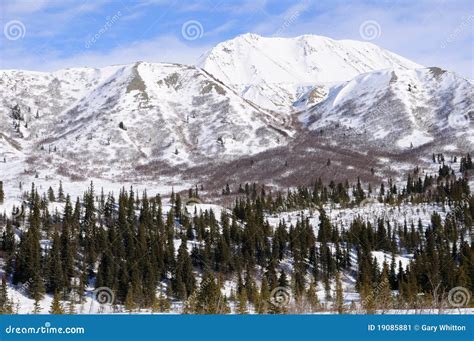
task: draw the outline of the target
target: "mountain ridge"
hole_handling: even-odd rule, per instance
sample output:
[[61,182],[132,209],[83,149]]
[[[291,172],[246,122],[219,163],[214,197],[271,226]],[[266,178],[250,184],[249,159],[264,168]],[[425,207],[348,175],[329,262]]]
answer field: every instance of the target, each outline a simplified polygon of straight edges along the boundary
[[[72,177],[90,176],[111,178],[124,175],[134,178],[146,173],[150,175],[179,173],[199,171],[204,177],[215,171],[210,168],[225,164],[236,169],[239,174],[252,174],[235,161],[244,160],[250,164],[260,157],[268,159],[267,169],[275,166],[273,153],[281,160],[293,153],[300,153],[298,163],[319,153],[318,159],[335,156],[333,149],[339,153],[341,164],[347,161],[350,167],[363,167],[356,158],[347,158],[349,152],[359,155],[358,149],[366,149],[375,155],[409,155],[412,163],[413,153],[430,148],[439,151],[447,150],[463,152],[472,150],[472,104],[473,83],[452,72],[435,67],[411,69],[409,61],[404,65],[363,72],[343,82],[296,84],[276,84],[264,78],[259,86],[247,85],[243,94],[234,84],[228,84],[208,69],[176,63],[156,63],[138,62],[98,68],[69,68],[50,73],[13,70],[0,70],[0,120],[7,123],[0,126],[0,154],[28,174],[62,173]],[[307,171],[294,166],[295,170],[282,168],[274,176],[288,178],[290,173]],[[274,94],[278,94],[280,110],[274,110],[264,103],[271,104]],[[311,37],[323,43],[334,40],[306,35],[299,38],[301,43]],[[297,64],[305,59],[318,61],[318,57],[307,55],[295,59]],[[246,35],[253,40],[268,40],[255,35]],[[267,38],[287,42],[296,40],[287,38]],[[329,73],[335,65],[329,63],[324,72]],[[362,46],[376,46],[361,42]],[[233,72],[239,76],[238,68]]]
[[254,34],[245,34],[218,44],[200,58],[197,65],[206,70],[225,83],[231,86],[244,97],[269,110],[282,111],[289,111],[303,94],[314,87],[326,88],[331,85],[349,80],[362,73],[390,67],[411,68],[422,67],[420,65],[371,43],[348,40],[338,40],[316,35],[304,35],[292,38],[264,37]]

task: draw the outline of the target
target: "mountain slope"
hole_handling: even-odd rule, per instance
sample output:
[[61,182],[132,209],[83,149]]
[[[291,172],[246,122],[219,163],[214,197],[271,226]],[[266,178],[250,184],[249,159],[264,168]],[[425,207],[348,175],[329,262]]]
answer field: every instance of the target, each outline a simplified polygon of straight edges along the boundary
[[435,145],[453,144],[461,150],[472,150],[474,142],[474,86],[472,82],[443,69],[433,67],[413,70],[389,69],[362,74],[349,81],[331,88],[326,99],[300,116],[300,120],[311,130],[330,129],[345,130],[344,136],[359,135],[360,140],[377,146],[403,150],[431,143]]
[[419,65],[370,43],[346,40],[334,40],[329,38],[313,35],[305,35],[294,38],[263,37],[253,34],[245,34],[219,44],[201,58],[198,65],[225,83],[231,86],[246,98],[263,107],[274,110],[287,110],[305,93],[314,87],[324,87],[328,84],[346,81],[362,73],[393,67],[407,69],[421,67]]
[[[244,183],[254,181],[280,183],[289,187],[318,175],[326,178],[362,176],[369,181],[373,175],[368,163],[382,171],[392,171],[382,160],[396,160],[410,167],[434,152],[451,151],[464,154],[473,150],[473,83],[451,72],[437,68],[411,69],[415,64],[372,45],[311,36],[288,39],[246,35],[234,39],[233,50],[208,67],[222,65],[229,77],[192,66],[140,62],[97,69],[77,68],[48,73],[11,70],[0,71],[0,144],[0,172],[8,172],[15,181],[18,175],[47,177],[58,175],[75,179],[102,178],[114,181],[118,179],[177,179],[206,179],[211,187],[225,184],[231,177]],[[238,93],[239,83],[227,84],[221,80],[231,81],[232,74],[239,81],[249,81],[254,74],[264,79],[256,86],[246,85],[243,93]],[[248,46],[261,46],[272,62],[262,61],[259,49]],[[327,164],[329,158],[333,165],[341,165],[339,176]],[[277,111],[264,109],[253,102],[282,109]],[[249,60],[248,69],[243,56],[235,51],[245,51]],[[376,71],[370,69],[392,64],[396,66]],[[217,46],[229,49],[229,41]],[[337,81],[345,77],[351,78],[343,82]]]
[[[103,174],[106,170],[132,169],[139,165],[157,161],[172,164],[193,164],[217,158],[221,159],[253,154],[285,143],[291,133],[283,119],[268,113],[243,99],[231,89],[202,70],[189,66],[174,64],[153,64],[140,62],[134,64],[102,69],[73,69],[52,74],[4,71],[2,75],[3,84],[8,83],[2,87],[3,100],[1,108],[2,119],[13,122],[0,129],[4,135],[16,139],[26,155],[36,154],[35,167],[52,165],[77,166],[85,171]],[[12,119],[12,108],[18,105],[22,117],[18,120]]]

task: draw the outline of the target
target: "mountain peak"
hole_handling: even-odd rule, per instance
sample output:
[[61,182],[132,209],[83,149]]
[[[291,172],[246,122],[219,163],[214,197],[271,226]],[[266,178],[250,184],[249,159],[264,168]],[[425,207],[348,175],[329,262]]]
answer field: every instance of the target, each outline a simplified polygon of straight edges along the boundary
[[244,39],[257,40],[261,38],[263,38],[264,37],[260,35],[255,33],[249,32],[238,35],[233,39]]
[[350,40],[335,40],[323,36],[313,35],[303,35],[293,38],[263,37],[253,33],[247,33],[218,44],[203,56],[198,64],[202,68],[233,88],[247,99],[265,108],[278,111],[287,111],[300,96],[310,88],[316,86],[325,86],[350,80],[360,74],[376,70],[391,68],[412,69],[422,66],[370,43]]

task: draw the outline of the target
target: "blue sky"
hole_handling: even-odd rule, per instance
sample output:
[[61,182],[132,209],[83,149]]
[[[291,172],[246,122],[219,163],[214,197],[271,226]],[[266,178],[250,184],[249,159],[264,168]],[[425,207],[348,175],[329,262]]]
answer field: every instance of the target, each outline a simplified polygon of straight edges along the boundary
[[65,67],[86,66],[101,66],[126,63],[137,61],[195,63],[200,55],[221,41],[249,32],[270,36],[294,37],[303,34],[315,34],[337,39],[367,40],[426,66],[437,65],[456,71],[466,77],[474,79],[474,0],[433,0],[429,1],[381,0],[377,1],[255,0],[226,1],[222,0],[44,0],[2,0],[0,4],[0,22],[2,29],[0,41],[0,69],[21,68],[36,70],[53,70]]

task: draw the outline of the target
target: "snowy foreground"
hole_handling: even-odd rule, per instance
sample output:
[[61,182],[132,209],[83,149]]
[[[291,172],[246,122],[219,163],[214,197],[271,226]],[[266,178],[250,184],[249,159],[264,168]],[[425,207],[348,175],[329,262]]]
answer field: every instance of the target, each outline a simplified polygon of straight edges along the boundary
[[[382,219],[391,226],[393,232],[402,229],[405,224],[409,227],[413,225],[417,228],[421,225],[424,231],[430,226],[433,213],[437,213],[443,222],[454,207],[447,204],[427,203],[417,204],[405,203],[398,205],[383,204],[372,199],[350,208],[342,208],[336,204],[324,204],[324,209],[333,227],[340,231],[347,231],[356,217],[376,227],[378,219]],[[96,195],[112,193],[116,197],[122,188],[131,189],[140,196],[146,191],[148,198],[161,194],[163,199],[163,218],[165,219],[172,207],[169,196],[171,192],[182,193],[194,185],[190,183],[180,182],[171,177],[152,181],[115,183],[111,181],[97,178],[92,179]],[[0,163],[0,169],[5,176],[3,180],[3,187],[5,194],[4,202],[0,206],[0,214],[10,217],[15,208],[21,207],[24,199],[24,193],[31,189],[31,178],[21,174],[21,162],[11,164],[12,168],[5,164]],[[8,282],[8,297],[12,303],[13,312],[24,314],[36,313],[49,314],[53,300],[52,295],[46,294],[35,307],[35,301],[29,297],[27,287],[21,284],[13,285]],[[341,280],[345,313],[366,313],[362,306],[361,297],[356,289],[357,263],[357,253],[355,249],[349,249],[349,255],[352,265],[349,270],[341,272]],[[308,221],[316,237],[320,224],[320,212],[316,209],[305,209],[272,213],[264,213],[264,218],[274,232],[283,221],[289,229],[304,221]],[[103,304],[98,301],[97,287],[94,278],[86,286],[83,301],[70,308],[70,302],[62,302],[65,311],[84,314],[115,313],[128,313],[124,306]],[[57,195],[61,178],[64,192],[70,195],[72,202],[81,197],[90,185],[90,180],[72,182],[60,177],[51,178],[40,176],[34,179],[35,186],[39,194],[47,193],[50,186]],[[390,309],[374,311],[381,314],[437,314],[441,313],[460,314],[474,314],[474,309],[463,306],[452,306],[446,301],[446,297],[441,297],[428,308],[426,302],[417,309]],[[196,202],[183,202],[190,216],[211,210],[218,220],[223,211],[231,214],[230,206],[214,203],[219,200],[207,199],[203,191],[203,199]],[[321,282],[316,283],[315,292],[321,308],[314,313],[337,313],[334,305],[335,279],[330,279],[329,287],[332,297],[328,297],[328,287]],[[395,255],[395,271],[401,265],[405,271],[414,257],[412,253],[403,250]],[[223,281],[221,292],[227,297],[234,296],[237,289],[237,279],[232,277]],[[392,253],[380,251],[372,251],[371,256],[375,259],[380,270],[383,263],[392,264]],[[292,258],[283,258],[279,264],[279,270],[291,275],[295,270]],[[53,201],[47,203],[50,214],[61,216],[64,210],[64,202]],[[181,314],[185,308],[183,302],[171,299],[166,313]],[[295,306],[290,292],[287,298],[286,313],[308,313]],[[40,241],[43,252],[51,247],[51,240],[44,239]],[[427,174],[437,174],[439,164],[433,163],[430,169],[426,169]],[[229,301],[230,313],[237,313],[238,309],[236,301]],[[187,241],[187,249],[190,254],[198,241]],[[173,241],[176,256],[181,243],[181,238],[177,238]],[[132,313],[157,313],[149,309],[137,309]],[[167,284],[163,282],[157,294],[166,292]],[[398,179],[397,185],[400,189],[405,184],[403,179]],[[0,257],[1,276],[4,270],[4,259]],[[198,273],[196,278],[198,287],[202,279],[202,274]],[[456,171],[460,166],[458,161],[451,165]],[[329,243],[332,254],[336,253],[334,245]],[[257,313],[251,305],[247,313]],[[398,291],[392,291],[393,298],[398,295]],[[307,284],[311,282],[309,273],[306,279]],[[17,242],[21,230],[16,230]],[[466,240],[471,241],[471,235],[465,235]],[[472,180],[468,182],[471,189],[474,184]],[[257,277],[256,286],[262,284]],[[112,297],[115,293],[105,292]],[[175,229],[179,230],[178,222]]]
[[[375,222],[379,218],[383,218],[387,221],[396,229],[405,223],[417,225],[420,221],[425,228],[430,222],[431,213],[436,212],[444,219],[451,208],[434,204],[404,204],[396,207],[378,203],[370,203],[358,207],[342,209],[336,205],[327,205],[325,209],[333,225],[341,230],[349,227],[351,221],[358,217],[365,221]],[[137,309],[132,312],[127,310],[122,306],[113,306],[109,304],[101,304],[98,300],[97,291],[93,280],[86,289],[84,300],[71,308],[70,302],[62,302],[65,311],[81,314],[105,314],[116,313],[120,314],[133,313],[138,314],[157,313],[149,309]],[[53,300],[52,295],[45,295],[36,308],[34,300],[28,297],[27,291],[24,285],[8,285],[8,297],[12,300],[14,313],[27,314],[35,313],[48,314]],[[276,228],[281,221],[285,221],[288,225],[293,226],[300,221],[308,219],[316,236],[320,220],[319,211],[306,209],[275,214],[267,214],[265,218],[272,228]],[[343,272],[342,281],[345,313],[356,314],[364,314],[365,310],[361,306],[359,293],[355,289],[355,279],[352,275],[358,270],[354,265],[351,273]],[[376,310],[375,314],[474,314],[474,308],[451,307],[445,302],[435,308],[399,309]],[[185,208],[189,212],[197,212],[212,211],[218,218],[226,209],[230,214],[230,210],[219,205],[204,203],[191,203]],[[328,300],[326,292],[321,282],[315,290],[322,309],[315,314],[327,314],[338,313],[334,310],[332,300]],[[21,203],[19,190],[10,190],[4,204],[0,206],[0,211],[9,212]],[[373,251],[372,255],[380,266],[385,262],[389,264],[392,260],[392,256],[388,253],[380,251]],[[80,184],[73,185],[64,183],[65,191],[75,196],[80,196],[84,187]],[[413,258],[413,254],[406,253],[396,256],[397,269],[400,263],[404,269]],[[232,280],[226,280],[223,286],[222,293],[228,297],[236,290],[236,282]],[[174,314],[179,314],[183,312],[183,302],[171,301],[169,310],[165,313]],[[98,181],[95,185],[104,186],[112,192],[118,192],[121,187],[105,182]],[[290,259],[281,261],[281,266],[285,272],[291,273],[294,267]],[[65,203],[49,203],[50,212],[62,212]],[[294,305],[290,296],[287,307],[287,313],[299,313],[298,309]],[[153,187],[158,191],[149,194],[165,193],[170,191],[170,186]],[[40,180],[38,186],[39,190],[45,190],[51,184]],[[171,207],[165,200],[163,207],[163,216],[167,214]],[[50,240],[41,240],[43,250],[50,247]],[[230,303],[231,313],[237,313],[236,303]],[[188,241],[187,248],[190,253],[195,242]],[[175,251],[179,248],[181,241],[175,239]],[[358,259],[353,249],[350,254],[351,259]],[[337,290],[335,282],[331,281],[331,291]],[[139,192],[141,187],[131,183]],[[251,307],[248,313],[255,313]]]

